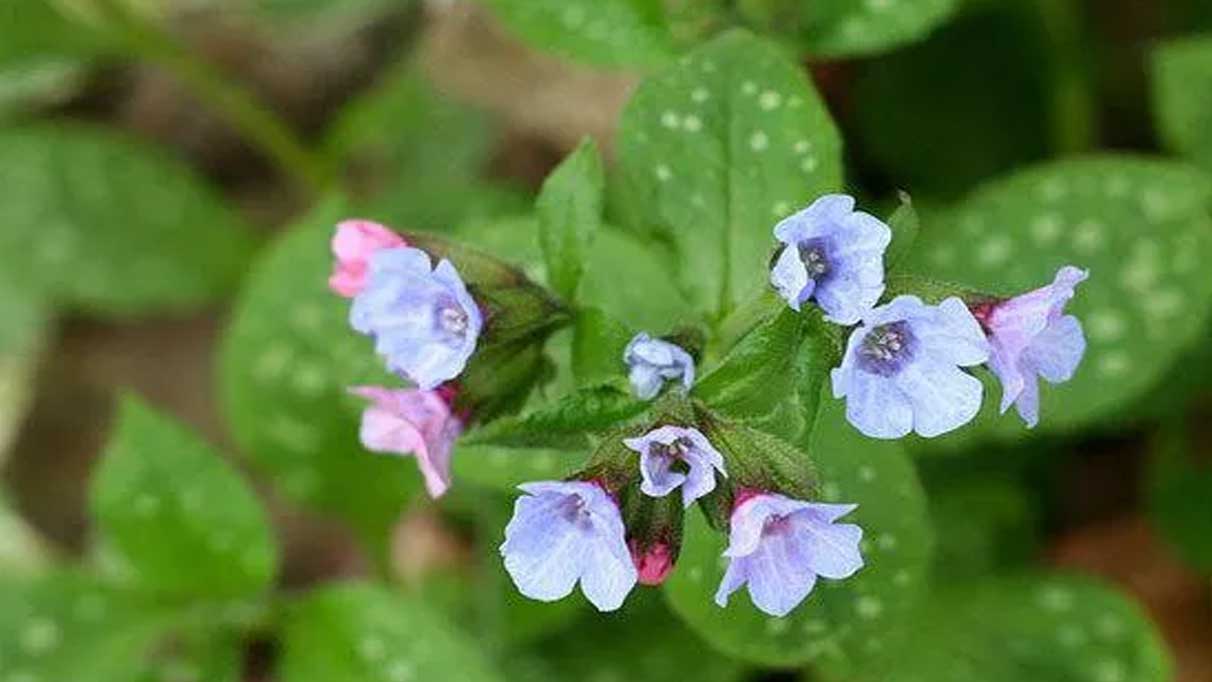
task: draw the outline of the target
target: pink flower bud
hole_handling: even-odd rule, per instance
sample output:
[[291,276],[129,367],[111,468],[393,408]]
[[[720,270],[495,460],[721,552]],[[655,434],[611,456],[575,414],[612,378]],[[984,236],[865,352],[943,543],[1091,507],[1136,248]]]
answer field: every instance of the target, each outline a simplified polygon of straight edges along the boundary
[[659,541],[645,548],[641,548],[637,541],[631,540],[630,549],[638,575],[638,582],[645,585],[654,586],[659,585],[664,582],[673,569],[674,563],[674,558],[668,544]]

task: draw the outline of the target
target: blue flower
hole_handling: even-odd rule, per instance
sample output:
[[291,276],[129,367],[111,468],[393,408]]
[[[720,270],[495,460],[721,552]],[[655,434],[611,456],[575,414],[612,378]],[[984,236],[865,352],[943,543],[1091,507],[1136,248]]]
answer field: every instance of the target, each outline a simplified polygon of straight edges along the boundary
[[521,593],[530,598],[542,601],[554,601],[569,596],[578,580],[585,596],[602,612],[618,609],[637,581],[637,572],[625,539],[625,529],[618,506],[608,493],[595,482],[582,481],[550,482],[523,483],[519,488],[529,494],[517,500],[513,516],[505,530],[505,540],[500,549],[506,569]]
[[851,334],[841,366],[833,370],[831,378],[834,398],[847,397],[847,420],[867,436],[889,439],[902,437],[912,431],[926,437],[933,437],[955,429],[971,420],[979,411],[983,390],[981,381],[959,368],[986,362],[991,350],[978,322],[959,298],[950,297],[937,306],[927,306],[916,296],[899,296],[888,304],[868,311],[863,315],[862,324]]
[[1076,286],[1088,277],[1088,272],[1068,265],[1059,270],[1052,284],[1012,298],[977,308],[976,315],[988,333],[991,349],[989,367],[1000,380],[1003,390],[1001,409],[1003,413],[1013,404],[1026,424],[1032,428],[1038,423],[1039,393],[1037,376],[1055,384],[1071,379],[1085,352],[1086,342],[1080,323],[1075,316],[1063,314],[1066,304],[1074,295]]
[[475,350],[483,322],[481,312],[452,264],[444,259],[432,270],[429,256],[417,248],[399,247],[378,250],[371,256],[369,277],[365,287],[354,299],[350,319],[353,329],[374,338],[376,351],[387,360],[388,368],[403,375],[422,389],[431,389],[458,376]]
[[663,497],[681,485],[684,506],[688,507],[696,500],[710,493],[716,486],[715,474],[716,470],[726,476],[723,457],[698,429],[673,426],[663,426],[652,430],[640,437],[624,439],[623,443],[630,449],[640,454],[641,492],[652,497]]
[[770,282],[792,308],[798,311],[805,300],[814,299],[830,321],[844,325],[857,324],[864,312],[874,306],[884,291],[884,253],[891,240],[891,229],[878,219],[866,213],[854,211],[854,198],[844,195],[825,195],[799,212],[780,221],[774,229],[774,235],[784,245],[771,271]]
[[675,344],[659,339],[653,339],[646,333],[641,332],[630,341],[624,352],[624,361],[629,368],[629,377],[632,388],[637,397],[646,400],[654,398],[659,392],[665,381],[680,379],[687,390],[693,385],[695,377],[695,366],[693,358],[683,349]]
[[856,509],[857,505],[820,504],[797,500],[773,493],[758,493],[743,499],[735,505],[730,522],[730,543],[723,555],[731,560],[714,599],[719,606],[726,606],[730,595],[747,584],[752,603],[760,610],[775,617],[785,616],[808,596],[814,587],[818,576],[833,579],[849,578],[865,565],[859,547],[863,532],[858,525],[834,523],[841,517]]

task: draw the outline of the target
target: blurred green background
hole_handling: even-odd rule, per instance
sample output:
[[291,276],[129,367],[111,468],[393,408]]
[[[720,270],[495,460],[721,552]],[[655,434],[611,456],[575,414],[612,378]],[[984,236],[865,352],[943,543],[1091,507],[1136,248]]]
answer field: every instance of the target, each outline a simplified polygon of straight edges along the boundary
[[[925,680],[1212,681],[1212,358],[1207,347],[1212,279],[1212,38],[1212,4],[1204,0],[821,0],[566,0],[0,0],[0,644],[0,682],[318,680]],[[1095,274],[1083,316],[1094,350],[1072,392],[1050,396],[1057,424],[1027,440],[991,418],[965,436],[908,445],[926,496],[934,540],[905,562],[931,565],[930,587],[904,626],[886,626],[906,652],[891,669],[857,672],[834,661],[855,656],[805,622],[745,625],[687,612],[684,584],[635,594],[623,613],[602,617],[573,597],[555,606],[524,603],[501,570],[494,550],[510,508],[509,484],[567,471],[567,453],[538,453],[514,462],[492,452],[460,453],[457,491],[439,504],[424,498],[412,467],[364,455],[356,440],[357,401],[343,395],[344,386],[379,376],[374,357],[344,329],[344,309],[323,287],[329,260],[322,246],[335,220],[356,214],[404,229],[445,231],[541,273],[529,211],[544,177],[586,135],[596,138],[612,164],[621,111],[640,81],[721,30],[740,24],[782,45],[810,77],[842,133],[847,189],[871,206],[894,207],[897,190],[909,191],[923,219],[917,268],[998,288],[1027,277],[1032,249],[1001,249],[1002,240],[1065,238]],[[609,310],[655,326],[680,309],[656,253],[623,229],[603,238],[586,278]],[[138,491],[151,481],[199,496],[153,528],[145,520],[163,503]],[[622,190],[611,195],[607,221],[631,227],[633,204]],[[626,260],[645,275],[618,287],[609,263]],[[133,578],[132,563],[157,566],[154,584]],[[1147,265],[1158,260],[1180,274],[1161,282]],[[866,602],[852,619],[877,618],[879,603]],[[180,544],[143,542],[159,532]]]

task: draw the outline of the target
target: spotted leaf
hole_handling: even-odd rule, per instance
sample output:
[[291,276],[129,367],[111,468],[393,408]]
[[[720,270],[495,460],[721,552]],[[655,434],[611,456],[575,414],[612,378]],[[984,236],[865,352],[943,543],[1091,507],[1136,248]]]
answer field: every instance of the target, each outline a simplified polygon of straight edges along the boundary
[[778,46],[738,30],[716,38],[641,84],[622,116],[617,150],[623,173],[646,223],[659,230],[678,247],[681,255],[680,280],[700,310],[725,314],[755,294],[767,281],[768,262],[774,247],[773,224],[825,192],[837,190],[841,182],[840,137],[823,104],[799,66]]
[[231,467],[195,435],[132,397],[127,397],[119,410],[117,426],[92,484],[92,508],[103,536],[132,568],[143,588],[174,595],[236,597],[265,590],[276,574],[277,552],[265,514],[250,488]]
[[496,15],[513,33],[537,48],[574,60],[594,65],[611,67],[630,66],[649,66],[666,61],[672,52],[669,35],[660,0],[485,0]]
[[1162,44],[1152,53],[1152,79],[1154,115],[1163,140],[1169,148],[1188,157],[1208,169],[1212,169],[1212,34],[1170,41]]
[[450,680],[454,682],[495,682],[501,679],[492,670],[476,642],[423,603],[385,587],[368,584],[340,584],[326,587],[305,597],[287,609],[278,678],[285,682],[400,682],[410,680]]
[[1085,680],[1092,682],[1164,682],[1173,679],[1169,656],[1158,632],[1137,606],[1110,589],[1088,580],[1053,576],[1026,576],[988,580],[958,588],[944,589],[930,598],[928,607],[918,614],[901,645],[889,648],[854,679],[866,682],[966,682],[976,679],[991,682],[1016,682],[1027,679],[1049,682]]

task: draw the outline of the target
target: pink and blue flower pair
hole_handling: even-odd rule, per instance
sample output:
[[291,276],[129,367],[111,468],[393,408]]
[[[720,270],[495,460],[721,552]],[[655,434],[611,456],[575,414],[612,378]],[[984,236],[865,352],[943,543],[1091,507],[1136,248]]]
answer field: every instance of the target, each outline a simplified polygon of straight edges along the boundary
[[415,456],[429,494],[435,498],[443,495],[450,485],[450,458],[453,444],[464,428],[466,419],[456,414],[453,404],[457,390],[451,381],[460,375],[476,347],[483,322],[482,314],[453,265],[444,259],[434,266],[426,252],[410,247],[402,237],[382,225],[367,221],[346,221],[338,225],[331,245],[336,264],[328,285],[336,294],[353,299],[350,320],[354,329],[375,338],[376,351],[385,358],[388,368],[416,385],[415,389],[394,389],[370,386],[352,388],[351,392],[372,402],[363,413],[360,434],[362,445],[374,452]]
[[[619,608],[636,583],[659,584],[672,569],[673,559],[668,545],[659,542],[646,552],[636,552],[637,542],[629,540],[617,500],[598,480],[525,483],[500,549],[508,572],[524,596],[548,602],[568,597],[579,581],[585,597],[602,612]],[[774,492],[745,491],[736,499],[730,519],[730,543],[724,554],[730,561],[715,599],[722,608],[732,593],[747,585],[754,606],[773,616],[784,616],[809,596],[818,578],[847,579],[864,566],[859,547],[863,531],[856,525],[835,523],[857,506],[820,504],[796,500]],[[623,443],[640,456],[641,492],[651,497],[662,497],[681,487],[685,506],[716,489],[715,473],[726,476],[723,457],[698,429],[666,425]]]
[[983,399],[983,385],[966,370],[986,363],[1003,385],[1002,413],[1014,404],[1029,428],[1038,424],[1038,377],[1056,384],[1072,378],[1087,345],[1079,321],[1063,310],[1087,272],[1071,266],[1060,269],[1053,284],[1014,298],[977,303],[972,309],[958,297],[949,297],[937,305],[927,305],[915,296],[899,296],[881,307],[875,305],[884,293],[884,253],[891,240],[891,230],[872,215],[854,211],[854,199],[843,195],[827,195],[775,226],[774,234],[783,246],[771,270],[771,283],[794,310],[811,299],[821,308],[826,319],[841,325],[857,325],[850,335],[842,362],[830,375],[834,397],[847,399],[847,418],[862,434],[891,440],[913,433],[930,438],[952,431],[976,417]]

